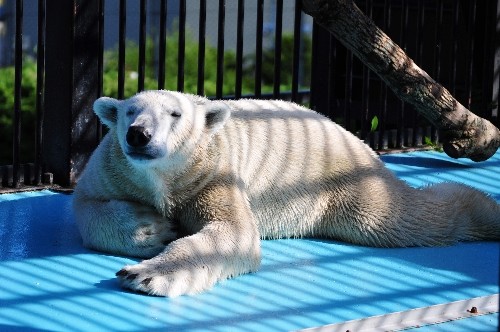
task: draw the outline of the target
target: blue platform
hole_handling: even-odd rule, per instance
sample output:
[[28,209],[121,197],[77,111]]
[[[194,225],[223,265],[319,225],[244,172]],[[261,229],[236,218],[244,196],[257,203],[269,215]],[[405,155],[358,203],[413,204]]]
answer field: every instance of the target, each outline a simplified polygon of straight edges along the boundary
[[[42,191],[0,195],[0,331],[139,331],[144,330],[195,331],[282,331],[308,328],[499,293],[499,279],[500,243],[487,242],[465,243],[443,248],[378,249],[322,240],[288,240],[262,241],[263,261],[261,271],[220,283],[212,290],[203,294],[170,299],[127,292],[120,288],[114,275],[123,265],[133,263],[133,259],[96,253],[83,248],[72,216],[71,195]],[[413,186],[445,181],[462,182],[487,192],[500,203],[500,152],[486,162],[476,163],[466,160],[454,160],[436,152],[416,152],[405,154],[390,154],[382,158],[393,171]],[[498,313],[436,325],[423,327],[418,331],[497,331]]]

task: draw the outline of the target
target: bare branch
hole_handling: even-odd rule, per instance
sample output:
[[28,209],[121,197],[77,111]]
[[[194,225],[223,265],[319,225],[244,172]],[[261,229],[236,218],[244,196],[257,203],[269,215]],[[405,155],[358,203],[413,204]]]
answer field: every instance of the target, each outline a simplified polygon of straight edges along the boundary
[[323,26],[359,58],[366,65],[381,78],[400,99],[412,105],[433,124],[440,129],[443,135],[443,148],[448,155],[454,158],[467,157],[475,161],[483,161],[494,155],[500,144],[500,131],[491,122],[475,115],[457,101],[450,92],[433,79],[423,70],[416,65],[411,58],[367,17],[351,0],[302,0],[304,11],[313,17],[317,23]]

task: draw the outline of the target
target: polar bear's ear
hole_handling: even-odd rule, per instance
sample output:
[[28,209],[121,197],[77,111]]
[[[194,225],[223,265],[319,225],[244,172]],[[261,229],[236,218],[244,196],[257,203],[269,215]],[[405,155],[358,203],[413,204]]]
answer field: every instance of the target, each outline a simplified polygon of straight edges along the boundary
[[101,97],[95,101],[93,105],[94,111],[101,121],[104,124],[110,128],[114,128],[116,126],[117,118],[117,108],[120,101],[116,99],[107,97]]
[[219,101],[211,101],[204,105],[206,109],[205,113],[206,121],[206,128],[212,133],[216,132],[224,126],[225,122],[229,119],[230,115],[230,109],[228,105],[223,102]]

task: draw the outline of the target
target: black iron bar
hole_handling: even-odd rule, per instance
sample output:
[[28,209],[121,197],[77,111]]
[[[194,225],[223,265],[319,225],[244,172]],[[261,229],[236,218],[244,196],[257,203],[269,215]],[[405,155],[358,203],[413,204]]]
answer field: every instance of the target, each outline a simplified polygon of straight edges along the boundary
[[206,35],[206,23],[207,5],[206,0],[201,0],[200,3],[199,24],[198,59],[198,70],[197,93],[199,95],[205,95],[204,87],[205,75],[205,69]]
[[178,52],[178,62],[177,85],[177,90],[183,92],[184,90],[184,85],[185,63],[185,49],[186,27],[186,0],[179,0],[179,29]]
[[[387,85],[382,82],[381,94],[382,104],[381,113],[380,115],[378,133],[379,131],[378,144],[378,150],[387,149],[385,138],[387,123],[388,96],[388,89]],[[390,0],[385,0],[384,5],[384,9],[382,29],[386,31],[390,31],[391,25],[391,20],[392,6]]]
[[468,14],[469,12],[468,21],[468,26],[469,30],[467,42],[468,42],[467,49],[467,61],[466,84],[466,105],[469,110],[471,109],[472,99],[472,81],[473,77],[474,57],[474,49],[475,45],[474,41],[476,20],[476,0],[470,0],[469,3]]
[[282,41],[282,32],[283,10],[283,0],[277,0],[276,5],[275,33],[274,66],[273,92],[273,98],[278,99],[280,96],[281,74],[281,63]]
[[[367,128],[367,124],[370,123],[370,110],[369,103],[370,97],[369,99],[370,77],[370,71],[366,65],[363,65],[362,82],[362,94],[361,98],[362,98],[361,104],[362,110],[361,133],[361,139],[365,140],[370,132]],[[373,15],[373,7],[372,0],[367,0],[365,4],[365,14],[372,19]]]
[[13,131],[13,181],[12,185],[16,189],[19,185],[20,179],[20,153],[21,131],[21,95],[22,73],[22,64],[23,66],[22,51],[23,25],[23,0],[16,0],[16,9],[15,24],[16,28],[15,35],[15,75],[14,98],[14,108]]
[[[442,32],[443,26],[444,0],[437,0],[435,6],[435,40],[434,69],[433,76],[437,82],[441,82],[441,68],[442,46],[443,42],[442,40],[443,36]],[[437,128],[433,126],[431,132],[431,141],[437,143],[438,139],[438,132]]]
[[225,18],[225,0],[219,0],[218,21],[218,31],[217,54],[217,66],[216,89],[216,97],[220,99],[223,95],[224,63],[224,40]]
[[45,0],[38,0],[38,29],[37,52],[37,75],[36,98],[36,125],[35,148],[35,164],[34,185],[40,185],[42,181],[41,175],[43,171],[42,169],[43,149],[43,132],[44,110],[44,89],[45,67],[45,32],[46,28],[45,9]]
[[300,76],[300,63],[301,43],[302,33],[301,29],[302,5],[302,0],[296,0],[295,3],[294,29],[293,59],[292,76],[292,87],[291,85],[292,98],[291,96],[293,102],[298,102],[298,93]]
[[350,123],[352,108],[352,100],[353,78],[353,54],[350,50],[346,50],[345,67],[345,75],[344,108],[343,116],[344,120],[344,125],[345,129],[350,130]]
[[[405,122],[406,102],[401,101],[400,105],[401,109],[398,115],[397,121],[396,140],[396,147],[400,148],[407,144],[408,140],[408,133],[405,129]],[[407,34],[409,22],[409,6],[407,0],[402,0],[401,4],[402,16],[401,14],[400,33],[400,44],[403,50],[407,53]]]
[[235,96],[238,100],[241,96],[242,92],[242,83],[243,51],[243,42],[244,12],[245,0],[238,0],[237,28],[237,34],[236,57],[236,67],[235,90]]
[[[485,1],[483,4],[483,12],[486,13],[486,18],[482,23],[484,40],[483,43],[485,50],[483,53],[481,72],[482,79],[481,84],[482,101],[481,106],[478,110],[481,117],[485,118],[493,122],[493,104],[492,87],[494,79],[494,53],[497,46],[495,44],[494,34],[490,32],[491,27],[496,24],[496,7],[493,1]],[[481,20],[479,20],[478,25],[481,26]],[[493,47],[488,47],[487,45],[491,45]],[[476,38],[477,33],[474,37]]]
[[119,34],[118,57],[118,99],[124,99],[125,72],[125,58],[126,36],[126,0],[120,0],[119,7]]
[[167,28],[166,30],[167,8],[167,0],[161,0],[160,7],[160,21],[159,34],[159,38],[158,45],[159,43],[158,64],[158,89],[165,89],[165,85],[166,69],[165,67],[166,63],[166,34]]
[[140,0],[140,8],[139,31],[139,43],[138,76],[138,92],[143,91],[145,87],[145,65],[146,59],[145,61],[146,43],[146,16],[147,0]]
[[264,0],[257,0],[257,10],[256,41],[255,78],[255,84],[254,91],[256,98],[260,98],[262,93],[262,66],[263,44],[263,12]]
[[[417,24],[416,29],[416,64],[421,66],[423,57],[423,41],[424,39],[422,34],[423,28],[425,21],[425,8],[423,0],[419,0],[418,3]],[[422,138],[419,134],[419,114],[415,109],[414,113],[412,126],[413,130],[412,135],[412,142],[413,146],[418,146],[422,145]]]
[[442,44],[442,39],[443,33],[442,35],[443,24],[444,0],[437,0],[435,6],[435,32],[434,65],[434,69],[433,74],[435,79],[439,82],[441,78],[441,66]]
[[[338,53],[337,55],[338,47],[337,40],[330,34],[328,38],[328,42],[327,44],[329,49],[328,54],[328,76],[326,82],[328,86],[327,89],[325,89],[327,97],[326,109],[324,111],[331,119],[335,119],[335,111],[337,111],[338,98],[337,83],[337,69]],[[318,100],[319,99],[322,98],[316,94]],[[321,70],[319,67],[317,70]]]
[[453,43],[450,62],[451,66],[451,91],[452,95],[456,96],[456,83],[457,67],[457,63],[458,45],[460,37],[458,35],[458,30],[460,15],[460,1],[455,1],[452,13],[453,13],[453,33],[452,40],[453,38]]
[[[97,89],[98,96],[103,96],[103,83],[104,61],[104,14],[105,0],[98,0],[99,21],[98,24],[99,31],[98,38],[98,42],[99,52],[98,50],[97,69],[98,75],[97,84],[98,84]],[[96,123],[97,127],[96,134],[96,142],[99,142],[102,138],[103,133],[103,129],[100,122],[96,117]]]

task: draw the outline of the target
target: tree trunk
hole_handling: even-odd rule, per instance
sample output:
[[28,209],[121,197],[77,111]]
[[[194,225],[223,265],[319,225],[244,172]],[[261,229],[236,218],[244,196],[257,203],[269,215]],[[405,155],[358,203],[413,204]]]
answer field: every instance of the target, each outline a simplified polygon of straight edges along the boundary
[[317,23],[323,26],[350,50],[386,83],[400,99],[414,106],[417,111],[421,113],[433,124],[441,130],[443,142],[443,149],[449,156],[454,158],[467,157],[474,161],[483,161],[492,156],[500,145],[500,131],[490,122],[471,113],[452,96],[449,91],[435,81],[409,58],[401,48],[396,44],[384,33],[356,6],[352,0],[302,0],[303,6],[305,12],[313,17]]

